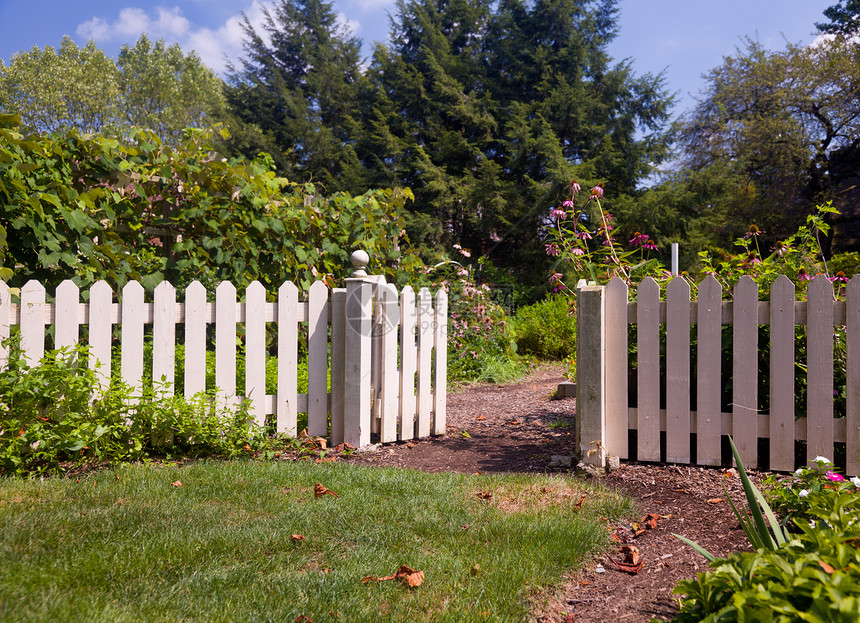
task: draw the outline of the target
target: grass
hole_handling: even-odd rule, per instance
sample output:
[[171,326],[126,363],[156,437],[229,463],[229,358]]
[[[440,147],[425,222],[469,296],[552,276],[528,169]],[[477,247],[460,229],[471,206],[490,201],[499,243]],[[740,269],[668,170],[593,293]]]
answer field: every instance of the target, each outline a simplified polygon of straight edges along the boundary
[[[293,621],[304,615],[313,621],[523,621],[530,605],[560,583],[564,573],[608,546],[605,520],[631,513],[629,500],[570,478],[516,475],[505,476],[441,474],[304,462],[266,463],[241,461],[190,464],[186,466],[135,465],[94,473],[82,479],[1,480],[0,489],[0,621]],[[394,581],[362,583],[362,577],[391,575],[403,564],[425,572],[425,581],[414,589]],[[318,481],[340,496],[314,497],[314,485]]]

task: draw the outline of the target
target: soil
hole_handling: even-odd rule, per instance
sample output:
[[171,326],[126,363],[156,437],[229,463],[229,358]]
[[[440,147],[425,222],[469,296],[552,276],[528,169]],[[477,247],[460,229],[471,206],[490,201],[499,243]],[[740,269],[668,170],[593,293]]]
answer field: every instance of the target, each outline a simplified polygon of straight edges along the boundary
[[[613,561],[623,562],[621,552],[593,560],[584,571],[568,579],[563,589],[537,606],[531,620],[542,623],[608,621],[635,623],[670,619],[677,610],[677,596],[671,592],[679,580],[693,578],[707,567],[704,557],[671,535],[680,533],[719,557],[749,546],[725,496],[723,485],[737,506],[743,499],[743,492],[736,470],[622,462],[620,468],[600,478],[603,484],[629,494],[638,502],[641,533],[635,537],[631,526],[617,527],[617,539],[637,547],[643,564],[637,573],[621,570]],[[377,447],[376,451],[357,453],[352,460],[371,465],[404,467],[434,472],[449,471],[465,473],[520,472],[569,473],[574,477],[575,464],[558,466],[575,453],[575,398],[552,399],[558,384],[564,380],[560,366],[541,366],[521,382],[505,385],[474,385],[448,391],[447,435]],[[752,474],[755,481],[763,474]]]

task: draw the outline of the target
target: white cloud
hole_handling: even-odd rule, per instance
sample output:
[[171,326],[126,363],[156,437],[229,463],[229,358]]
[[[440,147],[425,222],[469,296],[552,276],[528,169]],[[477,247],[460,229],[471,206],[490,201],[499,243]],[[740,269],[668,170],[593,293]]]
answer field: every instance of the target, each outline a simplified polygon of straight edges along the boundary
[[359,21],[351,19],[343,12],[339,12],[337,15],[337,24],[351,35],[354,35],[361,29],[361,25]]
[[[187,52],[196,51],[206,65],[221,74],[226,70],[229,61],[236,61],[241,54],[244,37],[243,23],[244,19],[241,14],[233,15],[219,28],[196,27],[183,15],[181,7],[157,7],[153,13],[148,13],[142,9],[134,7],[123,8],[114,22],[95,16],[90,20],[79,25],[76,31],[80,37],[100,43],[116,42],[133,43],[144,33],[153,39],[162,39],[169,43],[178,43]],[[264,8],[272,8],[273,2],[249,1],[244,13],[257,32],[263,34],[262,26],[265,21]],[[344,16],[339,20],[349,27],[358,27],[355,23]]]

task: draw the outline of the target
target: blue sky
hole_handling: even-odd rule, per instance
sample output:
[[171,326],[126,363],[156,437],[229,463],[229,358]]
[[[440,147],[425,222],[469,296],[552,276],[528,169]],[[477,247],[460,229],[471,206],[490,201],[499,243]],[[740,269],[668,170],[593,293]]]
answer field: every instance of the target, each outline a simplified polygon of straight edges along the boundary
[[[814,22],[823,20],[822,12],[836,0],[724,0],[720,2],[697,0],[620,0],[620,34],[609,50],[617,60],[632,58],[636,74],[665,72],[668,87],[680,97],[675,113],[680,114],[693,107],[693,97],[705,86],[701,75],[721,63],[722,57],[732,54],[745,36],[753,37],[770,49],[783,48],[786,42],[808,43],[813,40]],[[241,12],[246,13],[253,22],[259,19],[261,0],[166,0],[154,3],[137,0],[0,0],[0,57],[7,63],[15,52],[37,46],[58,46],[63,35],[68,35],[81,45],[91,38],[113,56],[124,43],[134,43],[142,32],[170,42],[178,42],[187,52],[194,48],[209,66],[223,72],[226,57],[235,60],[241,52]],[[388,12],[393,9],[394,0],[334,0],[335,9],[369,50],[370,42],[385,40],[388,28]]]

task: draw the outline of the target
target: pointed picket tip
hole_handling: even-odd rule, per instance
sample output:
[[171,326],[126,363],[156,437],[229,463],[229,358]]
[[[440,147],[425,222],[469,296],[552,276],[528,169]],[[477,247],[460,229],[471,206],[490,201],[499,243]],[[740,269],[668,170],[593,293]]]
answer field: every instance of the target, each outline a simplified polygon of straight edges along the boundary
[[216,295],[220,294],[235,295],[236,291],[237,291],[235,285],[228,281],[221,281],[216,288]]
[[194,280],[186,287],[186,292],[197,292],[201,291],[205,293],[206,289],[204,285],[198,280]]
[[772,289],[776,284],[780,284],[783,288],[789,285],[792,287],[796,287],[794,282],[785,274],[780,274],[777,278],[773,283],[771,287]]
[[21,293],[22,299],[27,295],[35,293],[45,293],[45,287],[38,281],[34,279],[30,279],[21,289]]
[[159,294],[159,293],[166,294],[175,293],[176,289],[174,285],[169,282],[165,280],[159,283],[154,289],[154,293]]
[[807,296],[808,298],[816,296],[821,297],[825,297],[829,294],[831,298],[833,295],[833,284],[828,277],[820,273],[809,282],[807,289]]
[[641,281],[638,287],[638,291],[640,295],[644,293],[652,296],[655,291],[659,297],[660,285],[656,280],[649,276]]
[[689,282],[684,277],[678,276],[674,276],[669,282],[667,286],[667,296],[671,293],[683,296],[686,292],[686,296],[689,298],[691,290]]
[[297,298],[298,294],[298,287],[294,283],[289,281],[285,281],[278,289],[279,297],[282,297],[294,294]]

